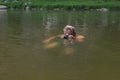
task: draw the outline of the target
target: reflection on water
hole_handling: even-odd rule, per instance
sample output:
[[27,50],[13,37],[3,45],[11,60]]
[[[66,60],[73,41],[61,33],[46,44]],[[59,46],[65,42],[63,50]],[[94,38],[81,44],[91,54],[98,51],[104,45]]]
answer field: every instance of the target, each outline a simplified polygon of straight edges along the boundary
[[[89,11],[83,12],[74,12],[60,11],[56,12],[48,11],[0,11],[0,80],[119,80],[120,78],[119,76],[120,72],[119,65],[120,67],[120,50],[119,52],[120,46],[120,36],[119,38],[120,32],[120,13],[119,11],[103,12],[87,12]],[[63,27],[67,24],[75,26],[76,30],[77,33],[85,36],[86,37],[84,42],[67,45],[64,44],[63,40],[59,39],[47,44],[46,45],[42,43],[43,40],[48,38],[62,33]],[[46,49],[43,48],[48,48]]]
[[73,47],[69,47],[65,48],[65,54],[68,55],[76,53],[75,52],[75,48]]

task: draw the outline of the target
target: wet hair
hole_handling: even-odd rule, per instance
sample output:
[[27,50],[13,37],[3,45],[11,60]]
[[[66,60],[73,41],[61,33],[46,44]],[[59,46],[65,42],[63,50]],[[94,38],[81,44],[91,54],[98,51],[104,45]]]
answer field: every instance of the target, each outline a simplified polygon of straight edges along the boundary
[[76,34],[74,27],[69,25],[66,25],[64,29],[63,30],[65,31],[69,29],[70,31],[71,29],[71,34],[69,35],[73,35],[75,38]]
[[76,37],[76,33],[74,29],[73,28],[71,36],[72,34],[75,38]]

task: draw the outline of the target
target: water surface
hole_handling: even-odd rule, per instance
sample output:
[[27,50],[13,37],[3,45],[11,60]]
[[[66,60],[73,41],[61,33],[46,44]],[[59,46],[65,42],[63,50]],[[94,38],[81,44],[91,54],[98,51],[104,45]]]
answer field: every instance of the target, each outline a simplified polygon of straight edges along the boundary
[[[0,11],[0,80],[120,80],[120,75],[119,77],[120,71],[120,17],[120,13],[119,11],[97,12],[91,12],[87,11],[83,12],[79,11],[72,11],[74,12],[68,11],[2,11],[4,10]],[[46,38],[56,35],[61,34],[63,31],[64,26],[68,24],[75,26],[75,28],[77,33],[85,36],[86,37],[84,42],[80,43],[76,43],[68,45],[67,46],[64,44],[62,39],[59,39],[52,41],[57,43],[58,44],[54,47],[49,49],[44,48],[45,44],[41,42]],[[68,53],[71,52],[70,54]]]

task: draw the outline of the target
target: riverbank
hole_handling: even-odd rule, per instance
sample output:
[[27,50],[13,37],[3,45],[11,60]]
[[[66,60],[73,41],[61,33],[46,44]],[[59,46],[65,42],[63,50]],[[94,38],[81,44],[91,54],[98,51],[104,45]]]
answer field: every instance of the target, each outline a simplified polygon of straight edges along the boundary
[[18,9],[38,9],[42,10],[46,9],[51,10],[86,10],[99,9],[103,8],[110,9],[120,9],[120,1],[111,1],[107,2],[101,1],[53,1],[55,2],[51,1],[38,1],[24,2],[19,1],[15,2],[12,2],[0,3],[5,5],[9,8]]

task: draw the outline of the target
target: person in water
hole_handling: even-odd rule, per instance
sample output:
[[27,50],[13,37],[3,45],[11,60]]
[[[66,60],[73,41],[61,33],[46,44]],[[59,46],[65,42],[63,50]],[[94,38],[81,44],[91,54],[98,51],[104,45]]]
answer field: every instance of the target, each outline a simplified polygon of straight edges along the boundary
[[76,38],[76,34],[75,30],[73,26],[68,25],[66,26],[65,26],[64,30],[63,28],[64,34],[60,36],[62,37],[60,38],[67,39],[75,39]]
[[63,28],[63,34],[53,36],[47,39],[43,40],[43,43],[45,43],[43,47],[45,48],[43,49],[49,49],[57,47],[59,44],[58,42],[52,40],[57,39],[59,39],[57,38],[63,39],[63,43],[65,46],[65,50],[64,48],[65,54],[66,55],[74,54],[76,50],[71,44],[73,44],[75,42],[79,42],[79,43],[84,41],[84,39],[85,37],[81,35],[77,34],[76,33],[75,28],[73,26],[67,25]]
[[68,40],[71,44],[72,43],[75,41],[80,42],[84,41],[84,39],[85,37],[81,35],[76,34],[75,27],[68,25],[66,25],[63,29],[64,34],[60,34],[60,35],[53,36],[43,41],[43,43],[48,43],[53,40],[57,38],[61,38],[64,39],[64,43],[68,42]]

